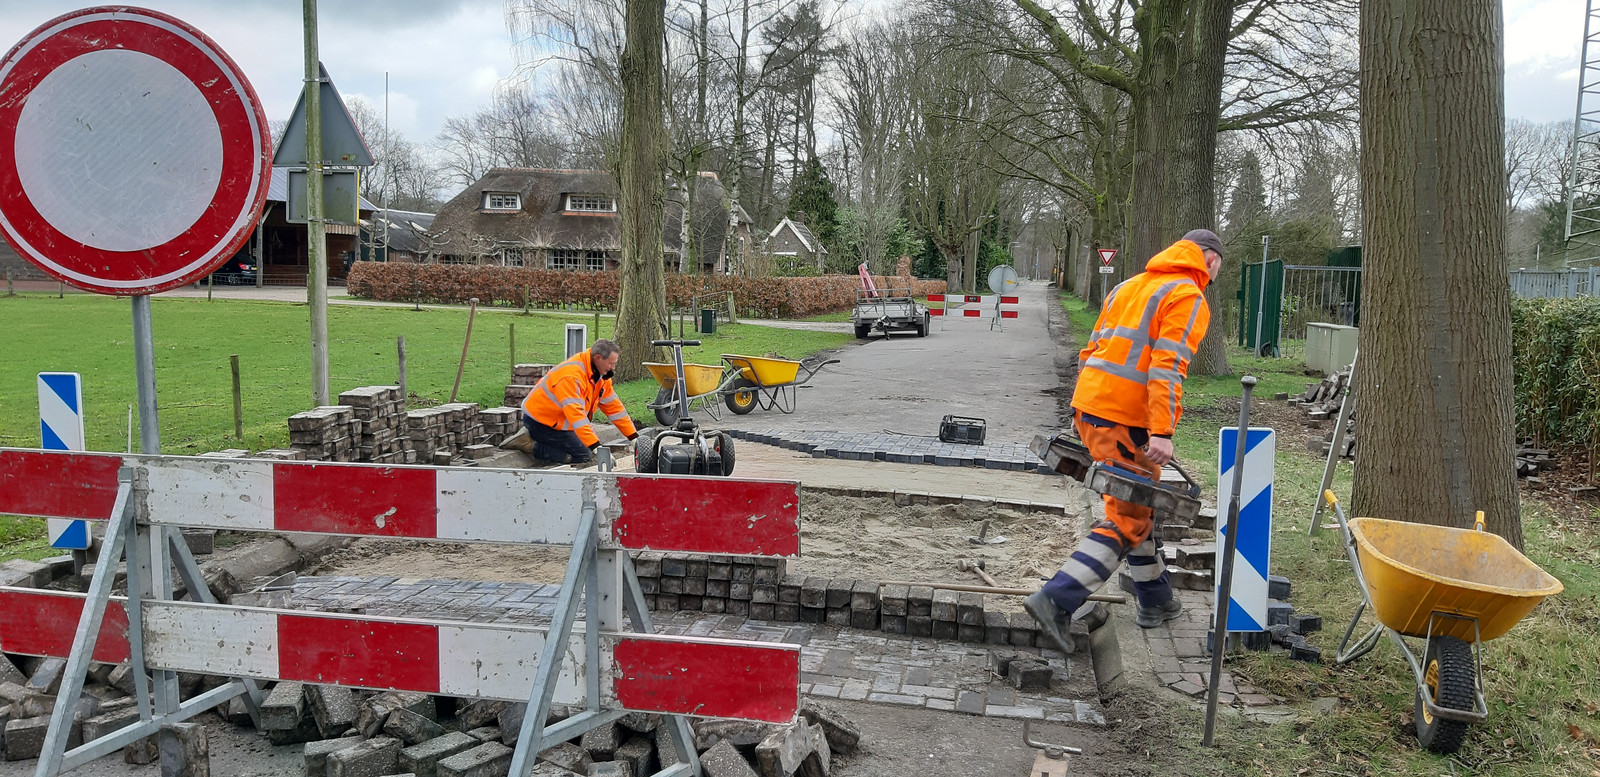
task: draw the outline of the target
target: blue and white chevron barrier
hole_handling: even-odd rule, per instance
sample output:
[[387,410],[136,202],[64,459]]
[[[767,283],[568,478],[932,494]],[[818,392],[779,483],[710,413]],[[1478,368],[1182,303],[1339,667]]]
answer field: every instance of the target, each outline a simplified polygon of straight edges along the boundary
[[[42,449],[86,451],[81,384],[81,379],[78,373],[38,373],[38,393]],[[90,544],[88,521],[61,519],[48,519],[48,537],[52,547],[63,549],[87,549]]]
[[[1275,432],[1269,428],[1252,427],[1248,430],[1240,497],[1240,507],[1228,622],[1228,632],[1254,632],[1267,628],[1268,583],[1272,531],[1273,487],[1275,472]],[[1238,433],[1236,428],[1222,428],[1220,432],[1216,546],[1218,550],[1217,573],[1214,596],[1220,593],[1222,560],[1221,555],[1226,533],[1226,514],[1232,495],[1234,461]]]

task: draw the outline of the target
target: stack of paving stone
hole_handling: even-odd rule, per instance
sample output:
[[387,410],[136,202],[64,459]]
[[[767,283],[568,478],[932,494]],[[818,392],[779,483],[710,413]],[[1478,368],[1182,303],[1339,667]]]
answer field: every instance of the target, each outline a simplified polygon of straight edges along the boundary
[[485,445],[496,446],[513,435],[522,428],[521,411],[518,407],[507,406],[481,409],[478,414],[483,436],[479,442]]
[[401,423],[405,413],[405,400],[398,386],[365,386],[341,393],[337,404],[352,408],[355,416],[360,422],[360,430],[356,445],[357,460],[381,463],[415,463],[415,454],[406,457],[408,440],[402,433]]
[[553,369],[555,365],[543,364],[525,363],[513,365],[511,384],[506,385],[504,404],[509,407],[519,407],[526,396],[546,373]]
[[1154,534],[1157,539],[1169,543],[1185,543],[1197,541],[1209,541],[1214,538],[1216,529],[1217,508],[1203,504],[1195,519],[1187,524],[1180,522],[1172,515],[1164,515],[1156,524]]
[[319,407],[292,416],[288,419],[291,447],[303,452],[306,460],[323,461],[350,462],[355,460],[357,439],[362,426],[351,407],[336,405]]
[[467,446],[481,444],[483,435],[478,416],[480,411],[477,403],[450,403],[406,412],[406,436],[410,441],[417,463],[449,464],[458,450]]
[[252,458],[273,460],[300,461],[305,460],[305,452],[298,449],[290,448],[288,449],[266,449],[252,454]]

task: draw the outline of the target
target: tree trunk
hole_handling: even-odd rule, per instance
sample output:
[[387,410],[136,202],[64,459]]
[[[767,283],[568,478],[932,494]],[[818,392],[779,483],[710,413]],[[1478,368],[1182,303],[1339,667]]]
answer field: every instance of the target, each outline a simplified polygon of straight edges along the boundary
[[1360,18],[1361,193],[1366,277],[1356,383],[1358,450],[1353,499],[1354,514],[1470,528],[1475,510],[1485,511],[1488,528],[1520,547],[1522,537],[1513,459],[1514,440],[1509,287],[1503,244],[1503,98],[1501,5],[1495,0],[1396,0],[1362,3]]
[[[1221,112],[1221,93],[1233,0],[1195,0],[1177,80],[1182,86],[1173,93],[1175,111],[1168,129],[1169,158],[1166,200],[1169,209],[1166,215],[1165,240],[1174,240],[1193,228],[1216,229],[1215,186],[1216,132],[1207,130],[1218,125]],[[1191,375],[1230,375],[1227,359],[1223,290],[1220,277],[1206,287],[1205,296],[1214,318],[1188,370]]]
[[[1169,142],[1172,135],[1174,81],[1177,74],[1182,15],[1181,0],[1153,0],[1144,6],[1136,23],[1145,62],[1137,93],[1132,97],[1132,114],[1135,125],[1131,212],[1129,218],[1130,239],[1116,281],[1141,271],[1148,259],[1175,239],[1165,221],[1168,209],[1166,188]],[[1193,133],[1201,128],[1186,128]]]
[[645,376],[641,362],[664,360],[648,343],[663,333],[667,314],[662,232],[664,209],[667,135],[664,114],[664,83],[663,54],[665,19],[664,0],[627,0],[625,14],[625,43],[619,66],[622,91],[622,119],[619,166],[621,234],[622,244],[620,294],[616,331],[622,358],[615,372],[621,382]]

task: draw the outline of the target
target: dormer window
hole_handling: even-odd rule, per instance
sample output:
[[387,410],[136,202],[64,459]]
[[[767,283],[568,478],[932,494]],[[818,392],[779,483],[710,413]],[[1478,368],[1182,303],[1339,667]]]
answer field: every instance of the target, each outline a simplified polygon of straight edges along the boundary
[[592,194],[567,194],[567,210],[573,212],[585,212],[608,213],[616,211],[615,199],[608,196]]
[[517,211],[521,209],[520,196],[516,193],[503,193],[489,192],[484,194],[484,209],[492,211]]

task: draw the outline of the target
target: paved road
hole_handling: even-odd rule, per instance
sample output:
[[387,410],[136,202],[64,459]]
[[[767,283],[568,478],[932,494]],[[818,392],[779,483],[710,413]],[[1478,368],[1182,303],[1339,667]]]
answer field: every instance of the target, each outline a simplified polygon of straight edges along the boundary
[[866,434],[886,431],[936,437],[942,417],[949,414],[984,418],[987,424],[987,443],[1028,443],[1034,435],[1057,430],[1056,400],[1051,392],[1061,384],[1055,366],[1057,346],[1050,332],[1049,313],[1055,298],[1046,283],[1025,283],[1019,290],[1018,319],[1006,319],[1004,331],[990,331],[988,318],[934,319],[933,330],[925,339],[913,336],[879,337],[847,347],[835,355],[841,363],[828,366],[800,391],[799,407],[793,415],[759,409],[744,417],[725,412],[717,425],[723,428],[763,431],[834,431]]

